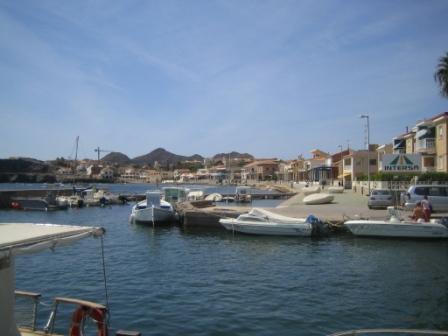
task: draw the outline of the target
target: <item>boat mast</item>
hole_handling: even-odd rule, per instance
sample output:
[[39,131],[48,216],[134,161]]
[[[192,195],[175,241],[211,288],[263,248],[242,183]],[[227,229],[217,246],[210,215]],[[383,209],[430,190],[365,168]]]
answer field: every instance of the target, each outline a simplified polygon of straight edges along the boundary
[[75,163],[76,165],[78,151],[79,137],[78,135],[76,138],[76,143],[75,158]]

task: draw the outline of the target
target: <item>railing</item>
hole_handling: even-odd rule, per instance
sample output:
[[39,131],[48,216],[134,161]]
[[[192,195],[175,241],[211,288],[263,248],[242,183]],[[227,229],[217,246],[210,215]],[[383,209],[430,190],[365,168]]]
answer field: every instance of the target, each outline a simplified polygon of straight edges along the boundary
[[424,138],[426,139],[417,140],[416,145],[416,150],[419,151],[430,151],[435,150],[435,138]]
[[386,328],[382,329],[363,329],[346,331],[342,332],[334,333],[328,336],[350,336],[359,335],[376,334],[380,334],[384,335],[385,334],[420,335],[448,335],[448,331],[429,330],[409,329],[393,329]]
[[[37,293],[15,290],[15,294],[16,298],[22,298],[33,301],[32,302],[31,316],[27,316],[31,313],[26,311],[29,310],[22,307],[19,314],[18,310],[17,299],[16,302],[16,314],[22,315],[20,317],[16,315],[16,319],[20,322],[25,324],[22,326],[30,326],[33,331],[37,330],[36,329],[36,323],[38,306],[41,294]],[[25,323],[23,320],[25,317],[31,320],[29,323]]]

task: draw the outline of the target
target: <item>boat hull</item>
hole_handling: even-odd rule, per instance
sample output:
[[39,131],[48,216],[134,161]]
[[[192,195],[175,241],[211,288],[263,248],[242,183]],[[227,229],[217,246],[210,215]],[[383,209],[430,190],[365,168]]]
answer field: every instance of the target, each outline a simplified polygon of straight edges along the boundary
[[175,218],[173,210],[158,208],[146,208],[144,209],[133,210],[131,215],[131,219],[136,222],[149,224],[162,222],[166,222],[173,221]]
[[228,230],[242,233],[247,234],[260,235],[283,236],[300,236],[307,237],[311,236],[313,229],[311,223],[289,224],[263,223],[240,223],[234,219],[220,219],[220,223]]
[[344,223],[350,232],[356,236],[384,237],[407,238],[448,238],[448,229],[445,225],[438,223],[425,223],[403,222],[374,221],[362,220],[352,220]]

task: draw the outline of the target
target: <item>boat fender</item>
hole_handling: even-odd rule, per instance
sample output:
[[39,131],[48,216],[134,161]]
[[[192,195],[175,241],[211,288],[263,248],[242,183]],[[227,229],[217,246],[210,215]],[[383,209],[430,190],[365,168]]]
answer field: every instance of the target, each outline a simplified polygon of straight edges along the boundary
[[97,308],[92,308],[80,305],[74,312],[72,316],[72,321],[70,327],[69,336],[82,336],[83,334],[82,327],[83,323],[82,323],[84,319],[88,316],[96,322],[97,326],[97,336],[107,336],[108,332],[107,333],[106,316],[106,310],[101,309]]

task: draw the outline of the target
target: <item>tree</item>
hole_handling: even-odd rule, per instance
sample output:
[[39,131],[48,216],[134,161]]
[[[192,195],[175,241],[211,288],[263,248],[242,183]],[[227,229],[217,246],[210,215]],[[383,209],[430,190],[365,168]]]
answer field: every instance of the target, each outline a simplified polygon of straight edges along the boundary
[[439,59],[439,63],[437,67],[437,69],[434,75],[434,77],[435,81],[439,84],[440,88],[440,92],[442,96],[448,98],[448,51],[445,56],[443,56]]

